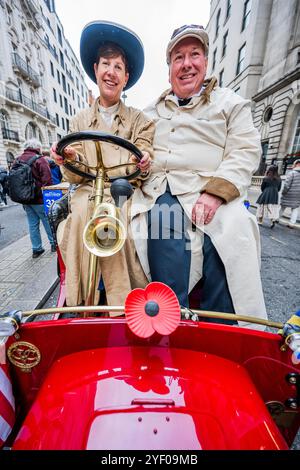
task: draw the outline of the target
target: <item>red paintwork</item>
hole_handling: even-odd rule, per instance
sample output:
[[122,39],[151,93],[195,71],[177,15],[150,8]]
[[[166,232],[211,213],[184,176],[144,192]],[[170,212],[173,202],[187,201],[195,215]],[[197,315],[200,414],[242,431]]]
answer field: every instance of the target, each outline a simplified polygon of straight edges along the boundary
[[291,428],[279,431],[263,403],[274,399],[283,402],[288,398],[296,396],[296,391],[285,379],[287,373],[299,371],[299,367],[292,366],[290,360],[291,353],[280,351],[281,340],[279,335],[217,324],[181,322],[176,331],[169,336],[154,335],[148,339],[137,338],[130,331],[124,320],[89,318],[24,324],[19,331],[21,340],[35,344],[41,350],[42,360],[29,375],[14,367],[14,382],[21,409],[28,414],[13,445],[13,449],[133,449],[137,448],[158,449],[287,449],[299,427],[300,421],[299,413]]
[[[65,282],[66,272],[64,263],[60,252],[59,247],[57,247],[58,266],[59,270],[60,287],[58,297],[57,303],[57,307],[63,307],[65,303],[66,297]],[[58,319],[58,317],[56,314],[55,318]]]

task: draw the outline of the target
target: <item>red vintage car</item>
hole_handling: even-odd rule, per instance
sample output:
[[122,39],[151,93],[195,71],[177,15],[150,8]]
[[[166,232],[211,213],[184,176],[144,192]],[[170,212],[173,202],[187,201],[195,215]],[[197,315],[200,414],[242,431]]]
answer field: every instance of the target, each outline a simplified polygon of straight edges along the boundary
[[[151,283],[144,289],[136,289],[128,295],[125,306],[98,306],[62,307],[64,295],[64,271],[61,263],[61,289],[58,308],[28,312],[11,312],[0,317],[0,335],[3,366],[1,372],[4,383],[0,403],[3,421],[8,425],[1,437],[3,446],[15,450],[101,450],[125,449],[186,450],[288,450],[300,426],[299,318],[296,314],[286,325],[253,318],[233,316],[238,320],[262,324],[281,330],[280,334],[221,324],[205,322],[205,317],[229,318],[227,314],[181,309],[174,293],[162,283]],[[46,313],[56,314],[55,320],[26,322],[26,318]],[[120,317],[106,318],[94,315],[108,311],[120,312]],[[100,134],[83,136],[81,132],[72,139],[98,138]],[[76,318],[57,318],[70,311],[78,313]],[[98,223],[105,223],[98,212]],[[60,147],[71,142],[69,136]]]

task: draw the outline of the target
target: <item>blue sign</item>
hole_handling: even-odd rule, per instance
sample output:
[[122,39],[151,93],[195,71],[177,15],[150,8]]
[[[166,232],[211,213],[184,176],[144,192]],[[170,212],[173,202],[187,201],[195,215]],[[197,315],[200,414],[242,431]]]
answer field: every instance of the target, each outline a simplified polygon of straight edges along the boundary
[[53,202],[54,201],[60,199],[63,195],[62,190],[54,189],[52,190],[43,190],[43,201],[45,213],[47,216],[50,207]]

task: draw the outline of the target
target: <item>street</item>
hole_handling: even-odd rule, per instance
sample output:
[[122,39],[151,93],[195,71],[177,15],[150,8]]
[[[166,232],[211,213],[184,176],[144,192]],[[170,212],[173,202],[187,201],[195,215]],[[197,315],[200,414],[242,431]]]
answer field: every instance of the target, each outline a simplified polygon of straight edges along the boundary
[[263,288],[267,310],[270,320],[282,322],[286,321],[290,315],[300,309],[299,288],[300,266],[300,229],[289,229],[288,227],[278,224],[271,230],[265,222],[260,228],[262,253],[262,278]]
[[16,204],[11,202],[8,197],[8,207],[0,208],[0,250],[4,248],[13,242],[19,239],[28,234],[28,230],[26,214],[21,204]]

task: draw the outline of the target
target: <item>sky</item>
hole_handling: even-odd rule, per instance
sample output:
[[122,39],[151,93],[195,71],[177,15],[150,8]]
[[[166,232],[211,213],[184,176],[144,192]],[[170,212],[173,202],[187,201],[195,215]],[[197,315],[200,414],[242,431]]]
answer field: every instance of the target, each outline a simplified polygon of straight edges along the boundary
[[[96,20],[112,21],[121,24],[134,31],[139,36],[143,43],[145,52],[145,65],[143,74],[137,83],[126,92],[126,104],[142,109],[148,105],[169,87],[168,76],[168,69],[165,56],[166,47],[174,29],[185,24],[202,24],[205,28],[209,20],[210,0],[110,0],[103,2],[99,0],[55,0],[56,10],[64,29],[64,34],[80,61],[79,46],[81,33],[85,25],[90,22]],[[85,74],[87,86],[93,91],[94,96],[98,95],[98,88]]]

